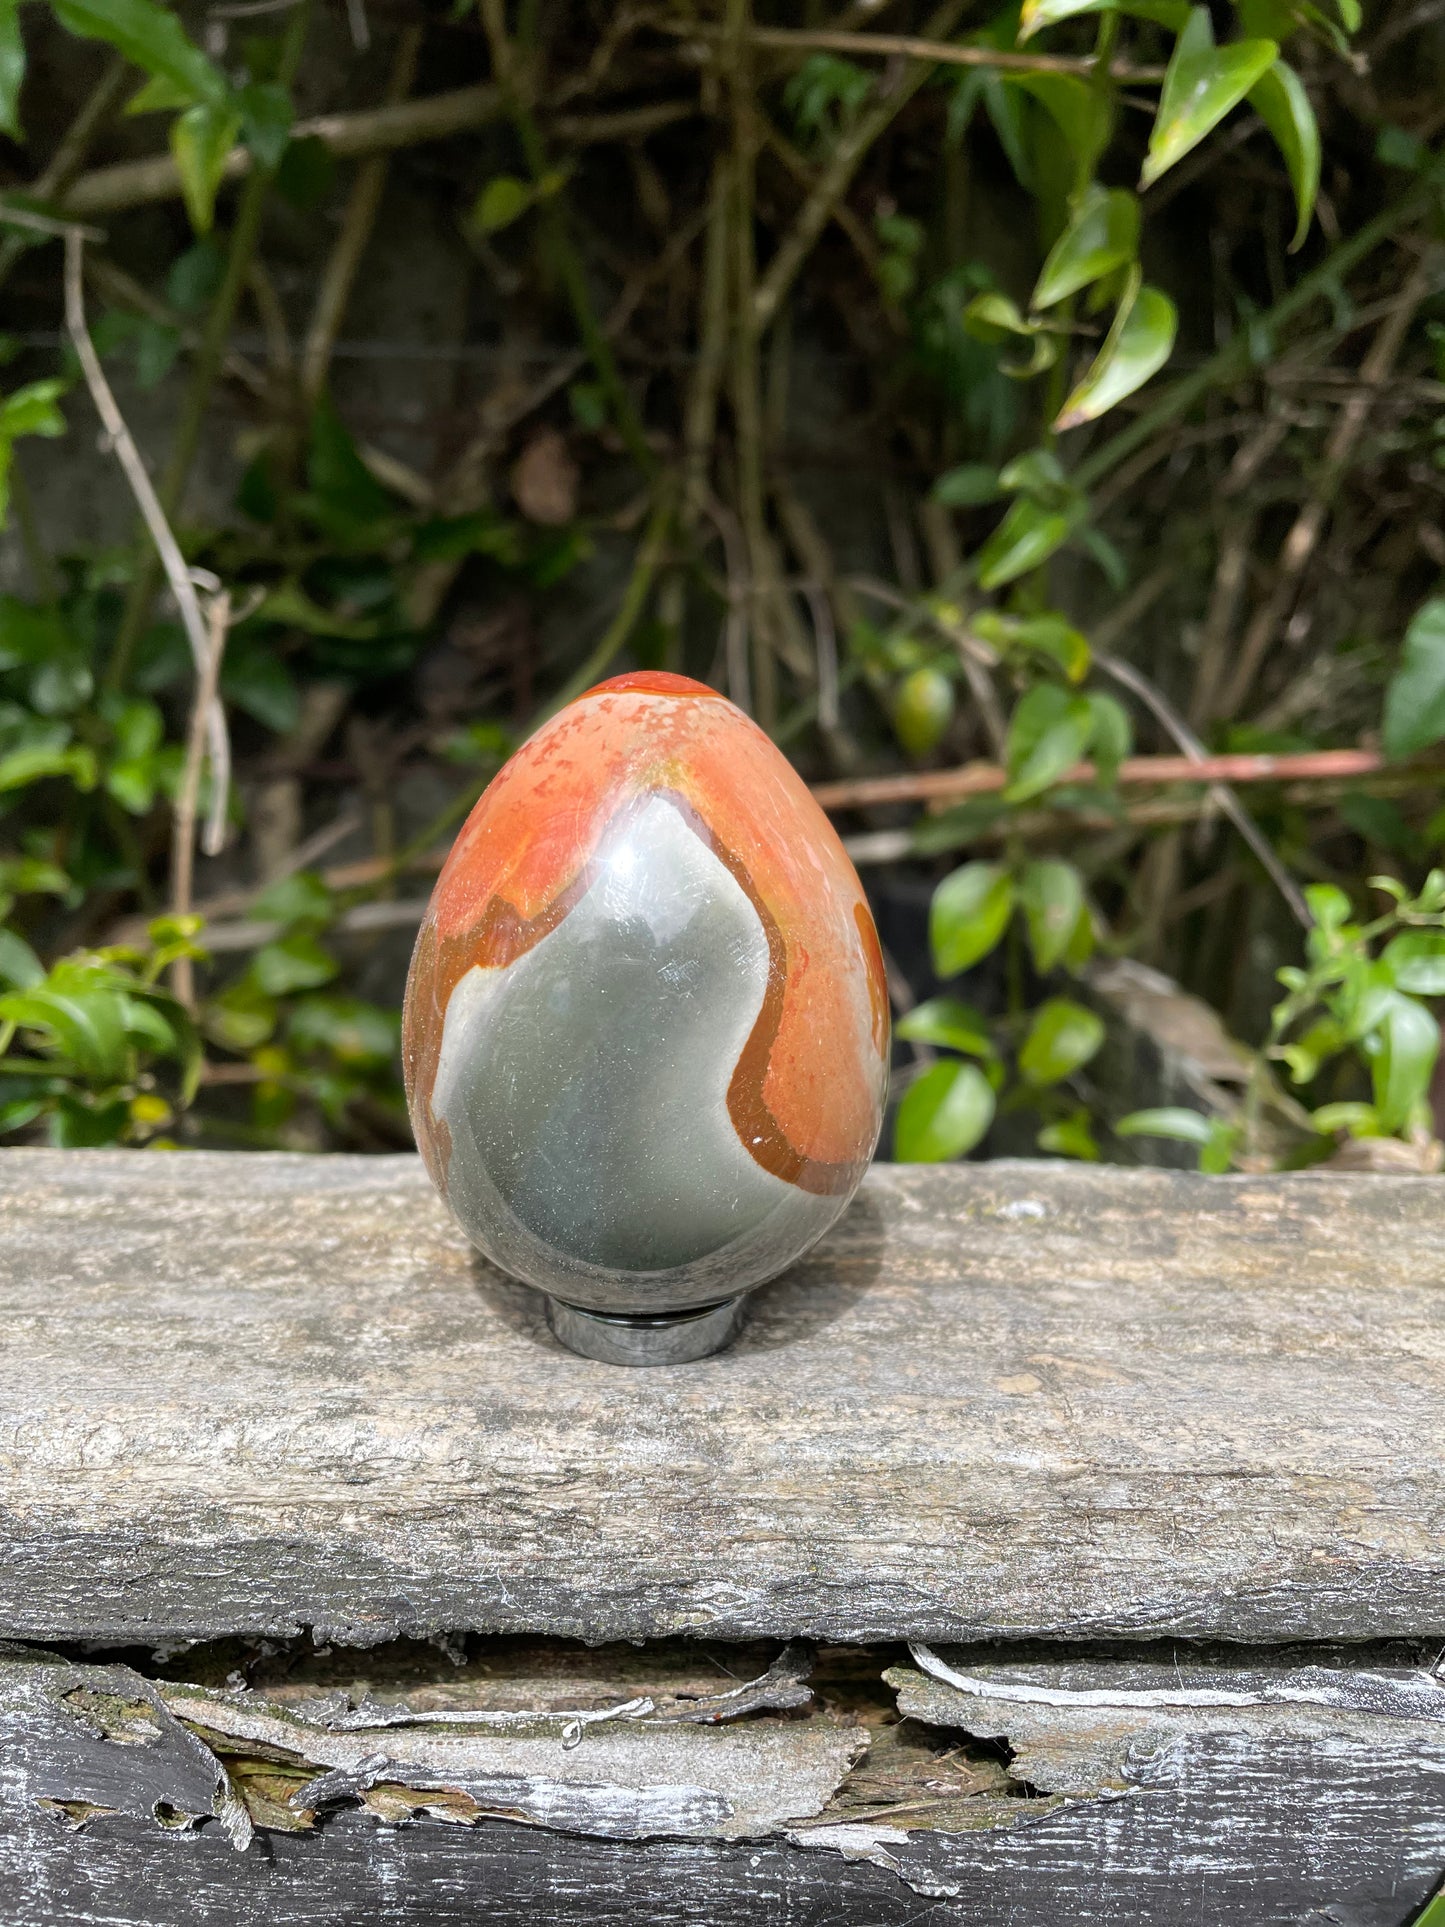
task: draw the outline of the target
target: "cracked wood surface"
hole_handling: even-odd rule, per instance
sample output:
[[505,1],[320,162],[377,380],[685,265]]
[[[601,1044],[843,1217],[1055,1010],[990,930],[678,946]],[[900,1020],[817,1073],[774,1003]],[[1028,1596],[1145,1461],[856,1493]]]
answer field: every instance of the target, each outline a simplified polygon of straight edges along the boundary
[[[368,1684],[309,1699],[304,1654],[286,1703],[241,1685],[217,1690],[13,1646],[0,1652],[0,1916],[8,1927],[191,1927],[313,1927],[317,1921],[384,1920],[391,1927],[653,1922],[658,1927],[802,1927],[857,1920],[875,1927],[1043,1927],[1044,1922],[1150,1927],[1404,1927],[1438,1881],[1445,1854],[1445,1730],[1439,1682],[1394,1654],[1302,1664],[1300,1652],[1179,1657],[1179,1670],[1127,1658],[995,1661],[982,1651],[916,1654],[962,1684],[897,1665],[885,1673],[905,1722],[888,1726],[876,1704],[858,1725],[840,1705],[887,1657],[836,1648],[815,1709],[753,1714],[731,1729],[682,1725],[667,1715],[670,1660],[646,1649],[624,1663],[609,1694],[639,1684],[653,1712],[596,1723],[574,1740],[548,1683],[441,1669],[433,1684],[413,1668],[407,1688],[410,1762],[359,1753],[368,1740],[396,1740],[344,1718],[347,1704],[378,1713]],[[458,1740],[456,1725],[437,1726],[438,1702],[482,1701],[484,1722],[500,1698],[531,1705],[524,1728]],[[970,1734],[1008,1739],[1014,1757],[988,1770]],[[951,1767],[962,1797],[920,1799]],[[898,1775],[902,1734],[913,1734],[912,1790]],[[314,1781],[306,1775],[340,1753],[360,1760]],[[588,1656],[558,1653],[559,1669],[587,1673]]]
[[1445,1635],[1445,1238],[1436,1179],[1310,1175],[1227,1178],[1043,1164],[875,1169],[839,1229],[787,1278],[757,1294],[751,1324],[731,1352],[686,1368],[629,1372],[573,1358],[549,1338],[535,1298],[470,1255],[413,1158],[0,1152],[0,1633],[11,1638],[155,1641],[298,1631],[360,1644],[449,1627],[627,1639],[681,1632],[856,1640],[1202,1635],[1248,1640]]

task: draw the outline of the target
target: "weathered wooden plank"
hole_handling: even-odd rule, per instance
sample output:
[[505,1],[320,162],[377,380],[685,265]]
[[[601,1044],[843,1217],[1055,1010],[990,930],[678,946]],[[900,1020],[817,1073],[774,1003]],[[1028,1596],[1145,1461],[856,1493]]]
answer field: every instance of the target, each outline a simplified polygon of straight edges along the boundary
[[[309,1703],[308,1717],[259,1713],[255,1697],[153,1681],[122,1665],[89,1665],[14,1650],[0,1658],[0,1919],[49,1927],[313,1926],[318,1920],[383,1920],[391,1927],[461,1927],[461,1923],[658,1921],[661,1927],[792,1927],[857,1920],[884,1927],[919,1921],[1001,1927],[1066,1920],[1102,1927],[1302,1927],[1405,1927],[1445,1868],[1445,1726],[1430,1677],[1393,1664],[1339,1658],[1303,1676],[1297,1659],[1184,1664],[1166,1705],[1134,1661],[996,1665],[980,1654],[947,1654],[968,1691],[900,1666],[889,1673],[901,1705],[953,1758],[964,1728],[1017,1742],[1007,1774],[1070,1790],[1062,1802],[1015,1785],[1016,1798],[953,1799],[941,1820],[895,1785],[896,1810],[818,1806],[817,1762],[837,1745],[836,1713],[756,1716],[731,1733],[690,1729],[691,1759],[666,1716],[588,1729],[573,1767],[563,1731],[492,1732],[490,1758],[530,1774],[540,1749],[595,1806],[581,1834],[571,1814],[531,1827],[478,1813],[473,1763],[436,1719],[434,1687],[413,1731],[414,1771],[384,1799],[351,1788],[371,1809],[345,1808],[303,1832],[276,1831],[244,1763],[316,1758],[361,1730]],[[642,1840],[623,1801],[604,1816],[603,1796],[651,1786],[671,1797],[680,1757],[712,1778],[719,1810],[685,1840],[660,1808]],[[776,1760],[763,1794],[775,1811],[755,1832],[757,1790],[713,1770],[740,1745]],[[226,1705],[234,1728],[267,1719],[235,1753],[212,1754]],[[241,1787],[256,1814],[257,1831],[235,1816]]]
[[471,1258],[412,1159],[17,1152],[0,1155],[0,1632],[12,1637],[146,1641],[301,1629],[357,1643],[443,1628],[516,1629],[600,1639],[684,1631],[855,1639],[1181,1633],[1249,1639],[1445,1634],[1445,1246],[1437,1180],[1384,1177],[1228,1178],[1026,1164],[873,1172],[840,1230],[790,1277],[759,1294],[751,1326],[731,1352],[682,1369],[631,1373],[568,1356],[549,1338],[532,1297]]

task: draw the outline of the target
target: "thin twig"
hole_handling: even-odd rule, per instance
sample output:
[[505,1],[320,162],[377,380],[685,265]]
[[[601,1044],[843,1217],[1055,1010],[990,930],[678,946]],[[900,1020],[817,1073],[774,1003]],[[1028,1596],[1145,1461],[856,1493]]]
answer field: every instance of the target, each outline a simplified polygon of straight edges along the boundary
[[[65,307],[67,327],[94,404],[147,527],[179,612],[193,658],[198,684],[203,683],[209,658],[209,641],[195,586],[135,442],[114,399],[85,323],[83,283],[83,237],[73,229],[65,241]],[[203,847],[207,855],[218,855],[224,843],[230,771],[229,739],[222,704],[213,694],[204,711],[209,742],[213,785],[210,810],[203,835]]]
[[[856,124],[841,135],[828,161],[788,233],[783,237],[753,296],[753,315],[760,332],[771,323],[839,200],[845,194],[863,158],[932,71],[929,63],[912,61],[886,91],[860,114]],[[963,0],[948,0],[928,20],[926,34],[930,43],[939,35],[950,32],[963,10]]]
[[637,551],[635,562],[616,615],[593,650],[547,707],[547,714],[555,713],[601,678],[624,647],[640,617],[665,554],[675,512],[674,489],[660,483],[652,514]]
[[[451,138],[501,120],[504,109],[498,88],[482,84],[385,107],[308,118],[294,124],[293,139],[318,139],[336,159],[360,158]],[[96,216],[181,197],[181,177],[174,158],[168,153],[112,164],[82,173],[60,198],[63,211],[79,216]],[[559,115],[547,125],[559,141],[582,146],[638,138],[699,114],[695,97],[578,115]],[[238,145],[225,158],[220,176],[225,183],[245,178],[255,165],[249,149]]]
[[0,201],[0,224],[22,228],[47,236],[63,238],[73,231],[78,232],[83,240],[102,244],[107,238],[104,231],[9,204]]
[[1301,509],[1282,545],[1274,584],[1252,618],[1241,643],[1219,705],[1219,713],[1236,717],[1241,711],[1272,641],[1294,602],[1304,573],[1321,537],[1339,484],[1382,388],[1393,367],[1415,314],[1431,293],[1439,270],[1438,258],[1428,253],[1419,263],[1387,315],[1360,367],[1360,383],[1344,404],[1326,445],[1321,471],[1310,497]]
[[[170,904],[173,917],[180,918],[190,914],[193,891],[195,832],[202,769],[208,734],[208,719],[217,702],[219,676],[230,620],[230,598],[223,589],[211,598],[207,612],[207,650],[192,704],[183,772],[173,819]],[[182,957],[174,964],[173,985],[178,1000],[189,1009],[195,1008],[194,974],[190,957]]]
[[[1301,890],[1285,869],[1269,843],[1227,784],[1216,780],[1211,786],[1210,794],[1256,856],[1300,924],[1308,930],[1313,921]],[[1201,742],[1179,714],[1146,677],[1125,662],[1106,653],[1094,651],[1093,664],[1132,692],[1179,744],[1190,762],[1199,766],[1210,760]]]
[[[1212,784],[1352,779],[1370,775],[1385,768],[1383,756],[1372,750],[1344,749],[1275,755],[1244,753],[1209,756],[1150,756],[1126,758],[1118,766],[1116,781],[1122,786],[1156,786],[1183,782]],[[849,779],[816,786],[812,794],[822,807],[830,811],[909,802],[943,804],[1004,790],[1010,780],[1006,769],[995,763],[979,762],[948,770],[904,772],[880,777]],[[1094,764],[1082,761],[1065,772],[1058,781],[1069,786],[1091,784],[1098,775]]]
[[[304,407],[313,408],[325,384],[332,350],[338,336],[361,262],[374,227],[388,173],[389,155],[383,152],[366,159],[356,175],[339,230],[323,272],[301,358],[301,394]],[[413,25],[402,30],[397,45],[385,103],[389,107],[405,101],[414,81],[422,39],[422,27]]]
[[[950,30],[936,15],[923,36],[752,26],[749,37],[753,45],[806,56],[815,51],[831,51],[862,56],[903,57],[928,64],[1013,71],[1074,74],[1093,79],[1099,75],[1098,61],[1092,56],[1073,57],[957,44],[935,37]],[[1162,81],[1166,70],[1157,66],[1136,66],[1126,62],[1112,62],[1108,69],[1109,77],[1124,84]],[[720,29],[705,24],[656,22],[659,30],[692,40],[717,40],[723,37]]]

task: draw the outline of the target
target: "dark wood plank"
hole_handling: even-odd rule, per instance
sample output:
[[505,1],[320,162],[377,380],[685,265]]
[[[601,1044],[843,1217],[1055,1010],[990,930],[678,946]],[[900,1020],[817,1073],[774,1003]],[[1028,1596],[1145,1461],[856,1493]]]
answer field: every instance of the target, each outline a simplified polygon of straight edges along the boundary
[[157,1641],[245,1632],[376,1642],[410,1630],[515,1629],[599,1639],[688,1631],[852,1639],[1195,1634],[1251,1639],[1445,1633],[1445,1225],[1437,1180],[1383,1177],[1229,1178],[1045,1164],[875,1170],[839,1231],[788,1278],[762,1292],[742,1342],[719,1358],[665,1372],[629,1372],[572,1358],[547,1336],[533,1297],[473,1260],[412,1159],[19,1152],[0,1153],[0,1630],[13,1637]]
[[[1425,1675],[1341,1664],[1307,1680],[1304,1701],[1269,1700],[1269,1692],[1300,1691],[1299,1662],[1274,1668],[1239,1655],[1214,1677],[1196,1668],[1181,1704],[1137,1706],[1139,1667],[1126,1662],[997,1668],[973,1657],[968,1694],[903,1667],[892,1673],[902,1705],[949,1737],[955,1720],[1020,1741],[1012,1771],[1073,1788],[1069,1798],[979,1799],[977,1825],[967,1827],[967,1800],[950,1805],[949,1832],[923,1825],[916,1804],[867,1824],[781,1824],[761,1812],[745,1822],[756,1838],[665,1837],[614,1839],[596,1807],[584,1833],[490,1818],[446,1825],[424,1815],[391,1825],[349,1806],[300,1834],[237,1824],[220,1764],[181,1710],[195,1707],[196,1689],[155,1682],[123,1668],[12,1654],[0,1660],[0,1920],[22,1927],[303,1927],[377,1920],[389,1927],[467,1927],[473,1922],[679,1927],[811,1927],[856,1920],[872,1927],[1025,1927],[1062,1920],[1088,1927],[1405,1927],[1445,1869],[1445,1723]],[[800,1802],[815,1805],[810,1726],[827,1742],[828,1716],[763,1714],[732,1735],[691,1733],[701,1760],[709,1740],[757,1746],[762,1731],[793,1752]],[[600,1742],[592,1789],[619,1771],[646,1786],[675,1768],[677,1728],[642,1725],[623,1748]],[[1187,1703],[1212,1684],[1258,1704],[1226,1708]],[[249,1695],[234,1694],[234,1726],[253,1710]],[[516,1737],[518,1759],[538,1744],[531,1731]],[[301,1743],[318,1752],[330,1744],[319,1729]],[[1033,1701],[980,1696],[1016,1693],[1022,1678]]]

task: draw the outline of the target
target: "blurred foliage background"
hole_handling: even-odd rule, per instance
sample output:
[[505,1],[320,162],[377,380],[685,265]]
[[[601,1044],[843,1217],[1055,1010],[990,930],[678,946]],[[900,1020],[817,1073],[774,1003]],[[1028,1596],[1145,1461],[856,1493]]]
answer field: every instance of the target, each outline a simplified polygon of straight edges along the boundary
[[358,0],[0,0],[3,586],[0,609],[0,1128],[7,1142],[387,1149],[410,1143],[395,1057],[405,958],[448,838],[509,750],[561,701],[628,665],[676,668],[725,688],[798,764],[847,839],[875,902],[900,1025],[888,1148],[908,1159],[1022,1152],[1231,1165],[1438,1169],[1445,1094],[1436,1072],[1444,991],[1445,485],[1445,0],[1027,1],[1023,4]]

